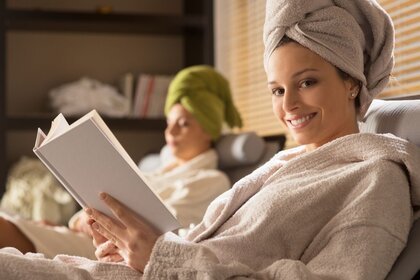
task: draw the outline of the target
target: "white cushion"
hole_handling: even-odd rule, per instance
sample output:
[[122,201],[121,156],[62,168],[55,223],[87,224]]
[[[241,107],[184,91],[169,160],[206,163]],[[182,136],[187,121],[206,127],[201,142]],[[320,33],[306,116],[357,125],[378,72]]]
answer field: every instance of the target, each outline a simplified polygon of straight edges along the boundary
[[417,220],[414,224],[410,232],[407,244],[405,248],[402,252],[398,258],[391,271],[385,280],[399,280],[412,279],[416,274],[419,270],[420,266],[420,220]]
[[399,137],[406,139],[419,146],[420,146],[420,100],[374,100],[367,113],[364,122],[359,123],[360,130],[363,132],[382,133],[391,133]]
[[[382,133],[391,133],[397,136],[408,140],[416,145],[420,146],[420,100],[374,100],[367,113],[364,122],[359,123],[360,130],[363,132]],[[416,274],[420,267],[420,220],[417,220],[410,232],[407,245],[398,258],[386,279],[389,280],[405,280],[411,279]]]
[[265,142],[263,139],[253,132],[244,132],[246,133],[232,134],[227,134],[222,136],[217,142],[215,146],[217,153],[219,157],[219,167],[222,169],[227,168],[231,168],[240,166],[253,164],[257,162],[262,156],[265,148]]

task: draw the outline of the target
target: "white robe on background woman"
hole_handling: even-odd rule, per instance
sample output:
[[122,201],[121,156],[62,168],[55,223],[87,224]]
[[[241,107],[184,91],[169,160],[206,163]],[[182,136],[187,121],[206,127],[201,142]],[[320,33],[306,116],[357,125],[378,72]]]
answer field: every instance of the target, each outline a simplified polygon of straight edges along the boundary
[[[209,150],[182,164],[174,167],[168,170],[168,167],[164,167],[157,171],[145,174],[151,186],[164,202],[180,223],[182,227],[187,228],[192,224],[198,224],[201,220],[209,204],[218,196],[230,188],[230,182],[227,176],[216,168],[218,159],[217,154],[214,150]],[[41,225],[36,222],[9,216],[4,213],[0,213],[4,217],[13,222],[32,242],[37,252],[45,255],[46,257],[51,258],[58,254],[66,254],[70,255],[81,256],[92,259],[96,259],[92,239],[85,234],[81,233],[77,233],[63,226],[49,226]],[[73,216],[69,223],[70,227],[76,220],[81,211]]]

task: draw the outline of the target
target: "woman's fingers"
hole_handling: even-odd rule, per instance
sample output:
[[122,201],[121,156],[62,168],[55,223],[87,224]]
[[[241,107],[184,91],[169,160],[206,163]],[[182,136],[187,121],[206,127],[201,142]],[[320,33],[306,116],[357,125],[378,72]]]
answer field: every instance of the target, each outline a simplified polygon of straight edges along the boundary
[[107,241],[108,240],[92,227],[93,222],[92,224],[90,224],[92,235],[93,240],[93,244],[96,248],[101,244]]
[[80,212],[76,217],[73,222],[70,228],[72,230],[77,232],[81,232],[86,234],[90,236],[92,235],[92,231],[89,222],[89,216],[84,212]]
[[[86,209],[86,212],[95,222],[90,221],[93,231],[102,236],[108,240],[106,246],[112,247],[102,247],[106,245],[99,244],[96,254],[99,259],[114,259],[119,257],[110,255],[118,255],[124,259],[128,265],[142,272],[150,257],[153,248],[160,233],[129,209],[114,198],[107,194],[102,193],[101,197],[106,204],[111,210],[118,220],[115,220],[94,209]],[[102,239],[98,238],[98,241]],[[113,244],[112,246],[108,244]]]
[[[100,197],[107,205],[111,210],[116,217],[126,226],[132,225],[134,224],[141,223],[146,224],[142,219],[137,216],[134,212],[116,199],[114,198],[110,195],[105,193],[100,193]],[[151,225],[146,225],[149,226]]]
[[[119,236],[124,236],[126,227],[119,222],[111,218],[97,210],[89,208],[85,209],[85,210],[89,217],[95,221],[95,223],[91,222],[91,226],[98,222],[101,226],[103,228],[107,231]],[[102,232],[98,232],[101,233],[102,235]]]
[[98,211],[94,209],[87,208],[85,211],[89,215],[91,220],[88,221],[92,229],[92,233],[94,238],[94,246],[98,248],[102,243],[108,240],[116,246],[120,248],[124,248],[124,242],[126,238],[127,234],[126,228],[119,224],[114,220]]
[[106,241],[106,242],[99,244],[99,245],[96,249],[95,254],[97,257],[98,258],[102,258],[110,253],[112,248],[116,248],[114,247],[116,246],[109,241]]
[[93,230],[98,232],[101,235],[107,239],[107,243],[108,241],[110,242],[116,246],[120,248],[124,248],[125,247],[123,241],[122,243],[118,236],[119,235],[117,235],[111,231],[110,231],[102,226],[99,222],[96,222],[92,224],[92,226]]
[[96,257],[100,260],[109,261],[120,261],[123,259],[118,253],[118,248],[113,244],[109,241],[106,241],[98,246],[95,252]]

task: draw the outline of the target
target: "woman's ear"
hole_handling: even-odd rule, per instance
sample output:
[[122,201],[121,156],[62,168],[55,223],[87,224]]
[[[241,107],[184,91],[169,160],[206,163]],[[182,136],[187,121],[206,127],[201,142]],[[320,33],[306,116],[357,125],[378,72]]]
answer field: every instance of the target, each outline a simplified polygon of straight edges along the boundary
[[350,79],[346,81],[348,89],[349,94],[349,98],[352,99],[358,98],[357,97],[360,91],[361,87],[361,83],[353,79]]

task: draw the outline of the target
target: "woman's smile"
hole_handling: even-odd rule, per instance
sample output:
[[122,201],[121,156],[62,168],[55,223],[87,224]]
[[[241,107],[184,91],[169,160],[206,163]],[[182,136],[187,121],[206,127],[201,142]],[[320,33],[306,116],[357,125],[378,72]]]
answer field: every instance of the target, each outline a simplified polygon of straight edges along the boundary
[[298,115],[290,116],[286,116],[285,120],[287,124],[290,129],[300,129],[306,127],[316,115],[318,113],[309,113],[311,114],[303,115]]

